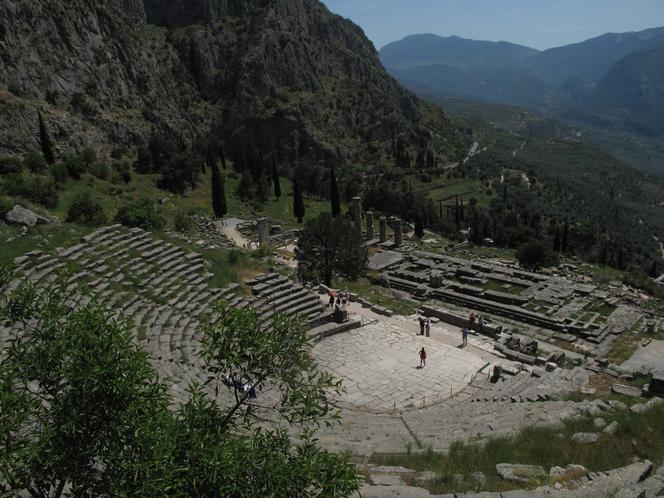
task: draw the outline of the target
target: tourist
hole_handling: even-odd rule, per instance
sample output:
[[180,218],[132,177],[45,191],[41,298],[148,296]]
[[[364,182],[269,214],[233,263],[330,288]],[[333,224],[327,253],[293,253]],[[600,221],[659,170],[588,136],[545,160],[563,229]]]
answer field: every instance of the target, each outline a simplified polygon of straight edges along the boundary
[[425,326],[426,336],[430,338],[431,321],[429,317],[427,317],[425,322]]
[[334,307],[334,303],[335,299],[334,298],[334,294],[331,292],[329,292],[329,307],[332,308]]
[[472,312],[470,313],[469,322],[469,327],[472,329],[476,319],[474,312]]
[[423,336],[424,334],[425,322],[423,317],[420,315],[418,317],[420,328],[420,334],[418,335]]
[[467,340],[469,331],[467,327],[464,327],[462,330],[462,346],[467,346]]
[[344,297],[346,303],[350,303],[350,294],[348,290],[345,290]]
[[483,324],[484,324],[482,315],[481,317],[479,314],[477,317],[478,328],[478,332],[481,333],[483,329]]
[[423,347],[419,353],[420,361],[420,368],[424,367],[426,363],[426,352],[424,348]]

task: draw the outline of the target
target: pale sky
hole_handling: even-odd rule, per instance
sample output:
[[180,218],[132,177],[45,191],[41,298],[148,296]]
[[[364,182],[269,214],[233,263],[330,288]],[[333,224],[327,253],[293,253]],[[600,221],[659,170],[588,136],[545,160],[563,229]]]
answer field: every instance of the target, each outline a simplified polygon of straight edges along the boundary
[[431,33],[443,36],[457,35],[466,38],[496,41],[508,41],[540,49],[545,49],[578,42],[609,32],[639,31],[647,28],[664,26],[664,0],[322,0],[330,10],[350,19],[360,26],[379,49],[389,42],[398,40],[410,34]]

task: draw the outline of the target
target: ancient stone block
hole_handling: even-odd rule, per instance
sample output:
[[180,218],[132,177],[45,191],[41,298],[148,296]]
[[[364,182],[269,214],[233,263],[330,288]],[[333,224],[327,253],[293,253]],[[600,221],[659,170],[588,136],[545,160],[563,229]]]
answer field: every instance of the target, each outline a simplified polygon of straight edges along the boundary
[[527,483],[532,479],[542,479],[548,477],[543,467],[532,465],[510,464],[502,463],[496,465],[496,472],[504,479],[510,481],[522,483]]
[[600,436],[596,433],[576,433],[572,436],[572,440],[578,443],[583,444],[588,444],[597,442]]

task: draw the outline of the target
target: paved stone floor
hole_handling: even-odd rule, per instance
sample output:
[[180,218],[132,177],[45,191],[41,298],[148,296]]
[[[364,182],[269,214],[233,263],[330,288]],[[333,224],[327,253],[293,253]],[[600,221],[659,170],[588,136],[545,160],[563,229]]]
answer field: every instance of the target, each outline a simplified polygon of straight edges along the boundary
[[[478,356],[465,350],[428,338],[421,337],[385,321],[368,324],[356,330],[324,339],[313,348],[313,354],[321,366],[342,380],[347,391],[341,402],[347,406],[378,412],[419,408],[442,401],[461,391],[487,362]],[[419,352],[422,347],[427,351],[427,359],[425,368],[419,368]]]
[[650,367],[654,370],[664,372],[664,341],[658,340],[653,340],[648,346],[639,348],[629,359],[622,364],[623,367],[630,370],[637,370],[644,365]]

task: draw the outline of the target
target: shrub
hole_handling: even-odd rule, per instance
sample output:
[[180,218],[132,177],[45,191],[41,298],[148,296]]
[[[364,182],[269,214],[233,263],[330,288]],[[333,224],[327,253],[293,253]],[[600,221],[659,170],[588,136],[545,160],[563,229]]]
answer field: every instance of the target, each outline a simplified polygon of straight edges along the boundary
[[15,203],[10,199],[6,197],[2,196],[0,196],[0,218],[4,218],[5,214],[11,210]]
[[100,204],[94,202],[90,194],[88,192],[77,195],[74,199],[68,210],[66,221],[70,223],[74,223],[87,226],[97,226],[107,224],[107,218]]
[[0,159],[0,175],[14,174],[22,172],[22,162],[18,158],[14,157],[4,157]]
[[175,230],[181,233],[190,233],[193,228],[193,221],[191,216],[187,213],[181,210],[175,212],[173,220],[173,225]]
[[127,147],[123,145],[116,147],[112,150],[111,154],[111,158],[116,159],[120,159],[128,155],[129,151]]
[[48,177],[38,176],[33,179],[31,188],[31,192],[28,198],[34,202],[51,209],[56,207],[58,203],[58,189],[53,179]]
[[87,168],[86,164],[83,159],[77,156],[71,155],[67,155],[63,161],[67,169],[67,172],[70,177],[77,180],[80,180],[83,174],[86,172]]
[[89,172],[95,177],[101,180],[107,180],[110,175],[110,168],[106,162],[98,161],[89,166]]
[[39,173],[45,170],[48,165],[42,154],[32,151],[25,156],[23,160],[23,166],[30,171],[35,173]]
[[131,177],[131,164],[127,161],[117,161],[113,164],[113,168],[117,174],[118,179],[126,184],[131,183],[132,178]]
[[95,150],[91,147],[87,147],[80,153],[79,157],[88,167],[97,161],[97,155]]
[[558,264],[556,255],[547,250],[546,246],[540,240],[534,240],[525,243],[518,248],[516,254],[519,263],[525,268],[537,270],[538,269],[545,265],[553,266]]
[[39,176],[25,176],[18,174],[10,174],[5,177],[3,186],[5,191],[8,195],[24,198],[48,208],[53,208],[57,206],[58,200],[58,191],[54,181],[51,178]]
[[53,178],[57,183],[62,183],[66,181],[68,176],[68,170],[66,164],[62,163],[57,163],[51,167],[50,171]]
[[139,227],[145,229],[159,229],[163,227],[164,222],[158,208],[149,200],[142,200],[122,206],[116,214],[115,221],[129,227]]
[[242,258],[243,254],[242,252],[236,249],[232,249],[228,252],[227,261],[228,259],[228,264],[232,266],[236,265],[240,260]]

